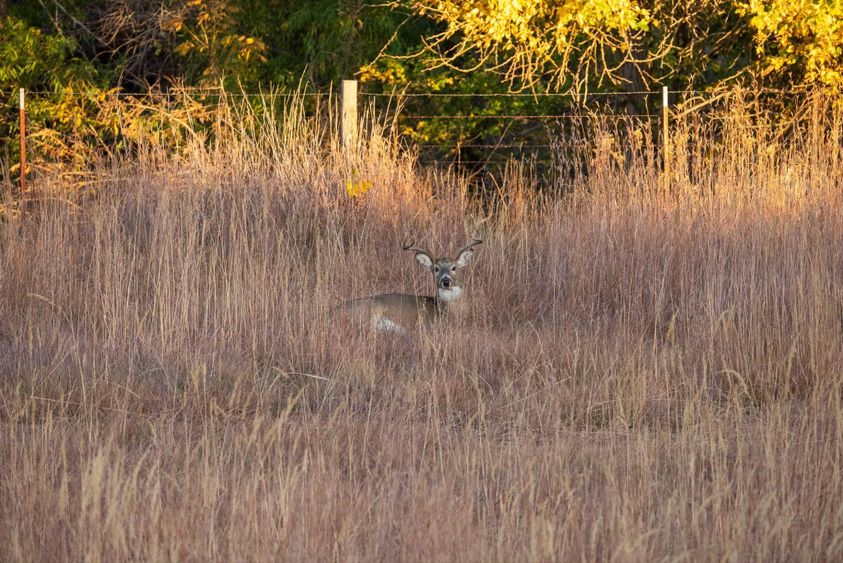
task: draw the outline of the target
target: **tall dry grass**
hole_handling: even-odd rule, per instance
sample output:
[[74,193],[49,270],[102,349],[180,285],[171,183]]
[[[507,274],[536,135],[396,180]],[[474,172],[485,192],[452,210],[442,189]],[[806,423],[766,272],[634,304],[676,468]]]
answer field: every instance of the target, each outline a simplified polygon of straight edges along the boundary
[[[838,112],[816,111],[778,138],[776,121],[751,116],[737,103],[716,128],[691,120],[677,125],[672,183],[664,185],[654,143],[632,130],[627,136],[597,128],[595,148],[582,154],[582,164],[560,173],[555,197],[538,194],[515,172],[491,202],[478,203],[454,175],[422,173],[376,131],[354,164],[333,148],[329,131],[292,109],[282,120],[237,113],[213,144],[198,139],[175,155],[151,147],[92,166],[85,190],[69,197],[60,176],[39,177],[40,202],[24,218],[3,224],[0,246],[0,560],[368,560],[471,561],[834,560],[843,558],[843,205]],[[385,291],[429,291],[429,279],[399,247],[408,236],[446,251],[476,232],[486,238],[466,279],[469,305],[465,318],[408,336],[356,334],[326,321],[327,310],[342,299]],[[354,202],[343,191],[353,165],[375,188]]]

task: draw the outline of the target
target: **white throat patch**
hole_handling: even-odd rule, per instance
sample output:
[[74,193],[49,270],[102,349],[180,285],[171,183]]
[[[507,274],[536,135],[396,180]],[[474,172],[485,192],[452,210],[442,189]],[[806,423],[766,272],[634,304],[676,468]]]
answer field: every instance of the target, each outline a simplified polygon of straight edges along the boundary
[[376,329],[383,332],[388,332],[402,334],[407,331],[401,326],[387,318],[382,317],[377,320],[376,325]]
[[452,302],[458,299],[461,295],[462,291],[460,287],[453,287],[448,289],[438,288],[438,298],[443,302],[447,304]]

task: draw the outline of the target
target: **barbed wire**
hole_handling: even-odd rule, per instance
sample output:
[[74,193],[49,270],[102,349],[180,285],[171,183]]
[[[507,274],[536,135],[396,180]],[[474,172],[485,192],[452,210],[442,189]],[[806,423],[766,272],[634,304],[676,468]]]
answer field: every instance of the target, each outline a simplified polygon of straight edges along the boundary
[[[468,148],[485,148],[489,149],[500,148],[515,148],[522,149],[547,148],[555,145],[545,144],[473,144],[469,143],[465,144],[455,143],[445,143],[441,144],[427,143],[425,144],[417,144],[416,146],[420,148],[457,148],[461,149]],[[580,145],[583,143],[571,144],[571,146]]]
[[[524,97],[528,98],[545,97],[564,97],[577,99],[595,97],[662,95],[662,89],[657,90],[623,91],[575,93],[569,92],[540,92],[536,93],[516,92],[399,92],[392,93],[360,92],[360,96],[373,97],[388,97],[411,98],[427,97],[431,98],[440,97],[462,98],[485,97],[508,97],[517,98]],[[744,91],[750,93],[804,93],[805,89],[795,88],[769,88],[743,89],[735,88],[730,91]],[[672,95],[681,94],[688,94],[699,95],[720,93],[717,91],[712,91],[692,89],[685,89],[673,90],[669,89],[667,93]]]
[[[510,159],[506,159],[468,160],[463,160],[454,158],[456,159],[418,159],[419,164],[461,165],[473,165],[480,164],[486,166],[494,165],[501,166],[510,165],[513,161]],[[553,162],[553,158],[547,157],[545,158],[536,158],[532,160],[535,162],[548,163]]]
[[[93,98],[98,97],[136,98],[140,100],[155,98],[177,103],[184,96],[205,96],[221,99],[217,105],[213,100],[200,103],[205,108],[224,107],[223,98],[304,99],[340,98],[341,94],[338,89],[324,92],[228,92],[219,88],[182,88],[176,90],[160,92],[151,91],[146,93],[116,91],[96,92],[81,90],[64,91],[38,90],[25,91],[25,95],[36,96],[67,95]],[[583,110],[578,113],[540,114],[481,114],[477,115],[441,114],[404,115],[397,111],[394,119],[404,121],[476,121],[492,120],[500,122],[531,121],[563,121],[592,122],[601,120],[615,122],[638,120],[648,123],[662,118],[661,111],[650,113],[614,113]],[[594,142],[566,143],[469,143],[452,143],[432,143],[415,145],[422,149],[437,149],[443,152],[451,150],[473,149],[501,152],[503,157],[508,153],[543,153],[545,149],[557,147],[592,147]],[[386,97],[439,98],[483,98],[519,98],[534,97],[575,98],[575,94],[570,93],[464,92],[409,92],[391,94],[368,92],[361,92],[360,96],[374,98]],[[661,91],[642,90],[627,92],[593,92],[586,95],[591,97],[606,96],[648,96],[661,93]],[[806,93],[805,90],[765,88],[745,91],[749,93]],[[667,90],[671,94],[701,95],[718,93],[698,90]],[[711,119],[719,121],[744,120],[745,116],[729,115],[711,115]],[[17,100],[18,88],[10,91],[0,90],[0,97],[10,96],[5,101]],[[743,127],[751,130],[763,128],[761,124],[747,123]],[[437,161],[438,162],[457,162],[467,164],[486,163],[490,161],[455,161]],[[550,128],[550,125],[522,125],[521,128]],[[540,136],[535,136],[530,140],[538,141],[545,140]],[[734,88],[732,94],[743,90]],[[149,108],[154,109],[153,100]]]
[[454,158],[456,159],[419,159],[419,164],[437,164],[456,165],[479,164],[487,165],[494,164],[508,164],[510,160],[500,160],[496,161],[486,160],[462,160]]
[[[265,97],[269,98],[276,97],[290,98],[307,97],[325,97],[337,95],[339,93],[331,92],[278,93],[268,92],[259,93],[237,92],[231,92],[207,90],[177,90],[168,92],[147,92],[143,93],[133,92],[85,92],[75,91],[70,94],[73,95],[82,94],[94,97],[103,95],[117,97],[134,97],[138,98],[149,97],[166,97],[173,98],[181,96],[185,94],[214,95],[222,97],[260,98]],[[25,90],[25,95],[66,95],[66,92],[59,91],[37,90]],[[9,93],[9,95],[18,93],[16,90]],[[5,92],[0,91],[0,95],[5,95]]]
[[[360,92],[358,96],[376,98],[549,98],[586,99],[590,97],[621,97],[659,95],[662,90],[639,90],[637,91],[610,91],[582,93],[560,92],[540,92],[536,93],[518,92],[395,92],[391,93],[375,92]],[[172,91],[154,92],[104,92],[108,96],[123,97],[176,96],[184,94],[214,95],[232,97],[252,98],[259,97],[282,97],[286,98],[340,96],[340,90],[316,92],[232,92],[214,88],[180,88]],[[775,93],[782,94],[798,94],[808,92],[803,88],[764,88],[746,89],[734,88],[732,92],[745,92],[751,94]],[[721,92],[693,89],[668,90],[668,94],[673,95],[683,94],[694,95],[716,94]],[[45,90],[25,90],[26,95],[52,95],[65,93],[61,91]],[[74,90],[73,95],[80,94],[99,97],[103,92],[89,92]],[[0,89],[0,96],[16,94],[18,89],[8,92]]]
[[581,98],[593,96],[617,96],[640,95],[652,95],[662,93],[659,91],[633,91],[629,92],[596,92],[585,94],[568,93],[562,92],[553,93],[549,92],[535,93],[507,92],[476,92],[472,93],[460,92],[449,93],[445,92],[380,93],[374,92],[361,92],[360,96],[373,97],[400,97],[407,98],[430,97],[448,97],[455,98],[478,97],[510,97],[515,98],[524,97],[528,98],[543,97],[560,97]]
[[[484,114],[482,115],[411,115],[407,116],[401,115],[397,115],[398,119],[425,120],[441,120],[445,119],[458,120],[503,119],[566,119],[579,120],[591,117],[589,114],[579,115],[562,114],[556,115],[500,115]],[[617,119],[654,117],[656,114],[597,114],[592,117]]]

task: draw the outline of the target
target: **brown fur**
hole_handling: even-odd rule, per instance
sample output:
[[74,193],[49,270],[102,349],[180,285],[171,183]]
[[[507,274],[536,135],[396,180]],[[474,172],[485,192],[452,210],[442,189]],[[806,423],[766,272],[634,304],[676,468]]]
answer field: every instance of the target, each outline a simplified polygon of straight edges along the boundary
[[431,322],[444,316],[452,303],[460,298],[461,289],[457,284],[457,272],[468,264],[474,253],[473,248],[483,241],[474,238],[470,243],[459,251],[454,261],[444,257],[433,259],[426,249],[407,246],[403,249],[415,251],[416,260],[433,274],[436,290],[436,297],[421,296],[401,294],[384,294],[352,300],[335,310],[336,315],[358,326],[387,331],[406,331],[415,329],[422,322]]
[[394,324],[397,328],[405,330],[413,330],[422,322],[428,322],[442,315],[442,307],[437,305],[437,301],[434,297],[400,294],[385,294],[370,297],[357,299],[347,302],[338,310],[345,319],[359,326],[367,326],[373,329],[390,329],[388,323]]

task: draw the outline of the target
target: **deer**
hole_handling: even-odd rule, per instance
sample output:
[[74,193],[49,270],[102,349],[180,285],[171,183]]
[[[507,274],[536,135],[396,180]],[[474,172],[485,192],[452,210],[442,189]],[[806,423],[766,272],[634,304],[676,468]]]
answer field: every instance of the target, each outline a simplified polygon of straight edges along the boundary
[[468,265],[474,255],[474,248],[483,242],[479,239],[472,239],[466,246],[459,250],[453,260],[447,257],[433,258],[431,253],[425,248],[413,246],[412,242],[403,246],[403,251],[414,251],[416,261],[433,274],[436,290],[434,296],[428,296],[401,294],[381,294],[347,301],[336,310],[347,320],[383,332],[404,333],[415,329],[421,325],[427,325],[437,320],[448,317],[449,308],[461,297],[463,292],[457,281],[458,271]]

